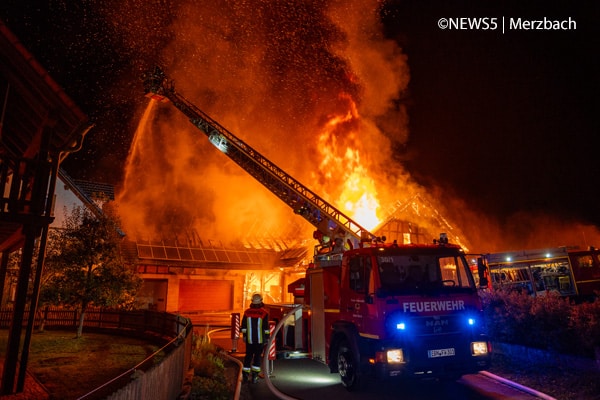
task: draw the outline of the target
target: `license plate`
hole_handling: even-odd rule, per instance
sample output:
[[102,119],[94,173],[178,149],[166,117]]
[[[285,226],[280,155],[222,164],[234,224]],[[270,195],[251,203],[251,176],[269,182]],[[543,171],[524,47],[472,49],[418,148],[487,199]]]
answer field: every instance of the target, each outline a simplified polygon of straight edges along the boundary
[[455,354],[455,349],[453,348],[448,348],[444,349],[438,349],[428,350],[428,357],[431,358],[441,357],[454,356]]

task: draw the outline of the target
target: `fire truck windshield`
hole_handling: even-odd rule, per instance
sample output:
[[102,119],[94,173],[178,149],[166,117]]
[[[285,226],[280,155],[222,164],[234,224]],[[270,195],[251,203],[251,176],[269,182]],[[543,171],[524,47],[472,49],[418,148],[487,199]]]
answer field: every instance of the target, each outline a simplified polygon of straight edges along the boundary
[[463,290],[466,288],[471,289],[475,288],[473,279],[467,264],[463,257],[453,256],[442,257],[433,254],[417,255],[386,255],[377,257],[381,291],[387,294],[397,294],[405,292],[412,292],[425,289],[442,288]]

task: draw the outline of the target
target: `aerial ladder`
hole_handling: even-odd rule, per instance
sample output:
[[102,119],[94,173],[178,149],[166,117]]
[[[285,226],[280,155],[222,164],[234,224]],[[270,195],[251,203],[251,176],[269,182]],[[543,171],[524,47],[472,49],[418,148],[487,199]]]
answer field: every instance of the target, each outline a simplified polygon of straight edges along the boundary
[[355,247],[378,240],[374,235],[302,184],[221,125],[177,92],[172,81],[168,79],[166,75],[160,67],[156,67],[151,71],[143,76],[146,97],[163,102],[169,101],[185,115],[189,118],[190,122],[207,135],[210,142],[264,186],[294,210],[295,213],[303,217],[317,229],[312,236],[322,245],[333,244],[335,239],[342,239],[343,243]]

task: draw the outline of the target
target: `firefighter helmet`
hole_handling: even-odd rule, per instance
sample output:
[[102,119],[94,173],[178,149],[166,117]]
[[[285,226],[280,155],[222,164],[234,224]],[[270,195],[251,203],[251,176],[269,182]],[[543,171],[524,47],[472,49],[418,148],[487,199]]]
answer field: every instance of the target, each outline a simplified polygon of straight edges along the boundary
[[263,302],[263,298],[262,297],[259,293],[254,293],[252,297],[252,304],[253,304],[257,305],[262,303]]

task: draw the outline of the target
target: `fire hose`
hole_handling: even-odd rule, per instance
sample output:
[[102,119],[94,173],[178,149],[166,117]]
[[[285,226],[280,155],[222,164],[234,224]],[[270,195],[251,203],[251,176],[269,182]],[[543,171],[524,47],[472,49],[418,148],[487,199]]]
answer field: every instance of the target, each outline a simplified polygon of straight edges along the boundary
[[[267,345],[267,351],[264,352],[263,359],[263,371],[268,371],[269,351],[274,341],[277,334],[285,322],[290,316],[295,314],[295,312],[303,307],[302,305],[298,305],[285,314],[282,318],[277,324],[273,332],[270,336]],[[298,399],[287,395],[279,391],[273,384],[270,379],[270,374],[266,373],[265,376],[265,380],[268,386],[272,393],[276,395],[279,399],[286,400],[300,400]]]

